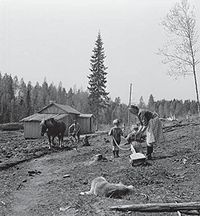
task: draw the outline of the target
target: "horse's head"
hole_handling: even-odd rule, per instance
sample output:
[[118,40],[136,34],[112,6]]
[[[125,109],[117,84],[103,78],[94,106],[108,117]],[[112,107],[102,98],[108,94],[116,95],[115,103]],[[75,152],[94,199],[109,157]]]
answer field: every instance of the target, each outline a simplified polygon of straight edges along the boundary
[[41,136],[45,136],[44,135],[47,130],[46,121],[44,120],[42,120],[40,124],[41,128]]

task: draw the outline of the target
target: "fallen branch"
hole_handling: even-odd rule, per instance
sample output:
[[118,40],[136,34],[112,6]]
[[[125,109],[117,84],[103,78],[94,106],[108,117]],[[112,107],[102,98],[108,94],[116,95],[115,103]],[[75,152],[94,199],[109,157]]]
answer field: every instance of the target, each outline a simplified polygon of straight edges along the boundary
[[183,124],[182,122],[182,124],[178,123],[176,124],[167,126],[163,126],[163,131],[164,133],[173,131],[177,129],[178,128],[188,126],[197,126],[200,124],[198,123],[187,123]]
[[24,129],[23,124],[24,123],[20,123],[16,122],[14,123],[10,123],[0,124],[0,130],[7,131],[24,130],[22,129]]
[[188,215],[200,215],[200,211],[198,210],[182,210],[184,211],[180,211],[180,213]]
[[4,162],[0,164],[0,171],[8,169],[22,163],[27,162],[33,160],[31,159],[39,158],[49,153],[47,152],[42,152],[36,155],[35,153],[35,155],[26,157],[22,159],[12,159],[8,161]]
[[[186,211],[184,210],[198,210],[197,212],[199,215],[200,207],[200,202],[190,202],[188,203],[158,203],[140,204],[122,205],[109,207],[110,210],[128,211],[147,212],[168,212],[183,211],[182,213],[186,214]],[[188,213],[189,215],[189,212]]]

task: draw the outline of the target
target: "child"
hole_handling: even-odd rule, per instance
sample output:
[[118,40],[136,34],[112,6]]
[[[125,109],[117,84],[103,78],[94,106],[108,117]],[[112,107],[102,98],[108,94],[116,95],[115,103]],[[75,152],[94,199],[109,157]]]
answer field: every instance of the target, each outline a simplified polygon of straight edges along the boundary
[[70,126],[68,130],[69,136],[73,136],[76,141],[79,142],[80,140],[80,124],[75,120],[74,119],[74,123]]
[[132,141],[136,141],[136,137],[138,129],[139,129],[137,125],[132,125],[131,130],[131,132],[127,135],[126,140],[129,142],[126,144],[130,144]]
[[118,145],[120,144],[121,140],[121,136],[123,136],[123,132],[121,128],[119,127],[120,121],[117,119],[116,118],[113,122],[114,127],[111,128],[109,132],[109,135],[112,136],[113,140],[113,154],[114,158],[119,157],[119,149]]
[[134,147],[136,153],[140,153],[138,152],[142,153],[142,149],[141,142],[144,141],[143,137],[139,137],[138,138],[137,133],[139,129],[140,128],[136,125],[133,125],[132,128],[132,132],[128,134],[126,138],[127,142],[127,144],[131,144],[132,147]]

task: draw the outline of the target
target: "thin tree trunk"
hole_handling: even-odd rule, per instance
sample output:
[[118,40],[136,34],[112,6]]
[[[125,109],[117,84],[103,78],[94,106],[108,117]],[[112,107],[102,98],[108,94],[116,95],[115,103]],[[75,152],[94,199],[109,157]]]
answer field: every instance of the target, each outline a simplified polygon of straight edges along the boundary
[[194,78],[195,86],[197,101],[197,106],[198,116],[200,113],[200,106],[199,97],[198,86],[196,73],[196,69],[195,64],[196,66],[194,52],[192,43],[190,34],[189,36],[189,42],[191,51],[192,63],[192,67]]
[[[129,103],[128,105],[130,108],[131,104],[132,90],[132,84],[131,82],[130,86],[129,99]],[[130,112],[128,109],[128,125],[130,128]]]
[[200,116],[200,106],[199,97],[198,86],[196,74],[195,66],[193,64],[193,71],[195,86],[197,101],[197,105],[198,113]]
[[195,89],[196,91],[197,103],[197,107],[198,113],[200,116],[200,110],[199,95],[198,86],[196,72],[194,60],[194,59],[193,57],[193,62],[192,66],[194,78]]
[[97,108],[96,115],[96,131],[100,130],[99,129],[99,110]]

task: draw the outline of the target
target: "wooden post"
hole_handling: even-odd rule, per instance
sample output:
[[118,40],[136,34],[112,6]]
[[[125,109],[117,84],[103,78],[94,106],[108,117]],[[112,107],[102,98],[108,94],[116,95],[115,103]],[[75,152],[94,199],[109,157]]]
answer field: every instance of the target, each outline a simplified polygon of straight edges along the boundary
[[142,204],[138,204],[124,205],[114,206],[110,207],[110,210],[128,211],[147,212],[169,212],[184,211],[185,214],[187,212],[185,211],[190,211],[194,212],[195,209],[197,214],[199,214],[200,212],[200,202],[189,202],[187,203],[154,203]]
[[[131,82],[130,87],[129,98],[129,102],[128,106],[132,105],[131,104],[132,90],[132,84]],[[128,109],[128,126],[130,126],[130,113]]]

